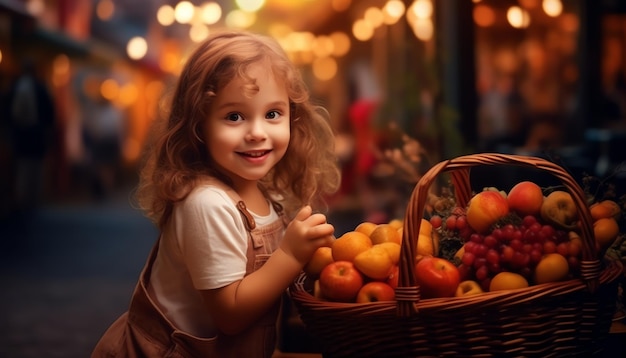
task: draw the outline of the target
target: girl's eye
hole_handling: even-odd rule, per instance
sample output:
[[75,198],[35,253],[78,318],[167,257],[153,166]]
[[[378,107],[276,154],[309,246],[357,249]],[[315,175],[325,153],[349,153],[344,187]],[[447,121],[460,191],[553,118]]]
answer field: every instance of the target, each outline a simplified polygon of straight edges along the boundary
[[266,116],[267,119],[276,119],[280,117],[282,115],[277,111],[271,111],[267,113]]
[[226,117],[226,119],[230,121],[234,121],[235,122],[243,119],[241,115],[237,113],[229,113]]

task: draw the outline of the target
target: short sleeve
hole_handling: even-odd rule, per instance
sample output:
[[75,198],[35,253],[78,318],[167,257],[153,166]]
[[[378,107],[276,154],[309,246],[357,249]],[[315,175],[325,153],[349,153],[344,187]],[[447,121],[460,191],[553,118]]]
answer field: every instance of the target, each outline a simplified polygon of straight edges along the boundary
[[175,209],[173,217],[175,221],[177,241],[184,261],[190,274],[193,285],[197,289],[213,289],[225,286],[244,277],[246,271],[248,235],[243,223],[241,215],[230,197],[220,189],[209,187],[203,187],[194,191],[179,205]]

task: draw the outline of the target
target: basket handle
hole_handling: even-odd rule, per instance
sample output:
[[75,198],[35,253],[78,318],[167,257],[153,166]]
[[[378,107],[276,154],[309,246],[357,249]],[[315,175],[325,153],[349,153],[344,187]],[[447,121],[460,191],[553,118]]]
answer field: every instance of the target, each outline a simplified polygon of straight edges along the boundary
[[602,269],[595,243],[592,224],[593,222],[587,205],[585,196],[581,188],[571,175],[558,165],[540,158],[517,155],[511,155],[495,153],[484,153],[462,156],[440,162],[429,169],[421,178],[416,185],[408,202],[404,223],[398,287],[395,292],[398,303],[399,316],[409,316],[417,312],[415,305],[420,299],[419,287],[416,282],[414,269],[417,243],[426,200],[428,196],[429,188],[439,174],[445,172],[451,172],[457,205],[465,207],[471,197],[471,185],[469,179],[469,169],[475,166],[504,164],[538,169],[549,173],[560,180],[572,197],[577,208],[581,225],[581,237],[583,244],[581,266],[581,277],[590,291],[594,292],[598,285],[598,279]]

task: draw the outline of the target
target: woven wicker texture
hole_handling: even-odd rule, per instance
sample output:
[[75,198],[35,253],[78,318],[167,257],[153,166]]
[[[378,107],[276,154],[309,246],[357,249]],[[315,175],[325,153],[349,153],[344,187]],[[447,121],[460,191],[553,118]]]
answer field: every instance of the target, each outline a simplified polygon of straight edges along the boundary
[[[312,296],[310,279],[303,273],[290,288],[290,293],[309,332],[319,341],[324,357],[553,357],[589,356],[600,353],[610,328],[615,307],[618,279],[622,273],[621,263],[602,261],[596,251],[591,217],[582,190],[575,180],[560,166],[540,158],[487,153],[459,157],[441,162],[431,168],[416,185],[408,202],[404,223],[399,282],[396,292],[397,302],[382,302],[358,304],[322,301]],[[464,207],[471,197],[470,168],[479,165],[509,165],[535,168],[549,173],[558,179],[574,198],[582,224],[581,236],[583,243],[580,279],[531,286],[525,289],[490,292],[472,296],[447,298],[420,299],[419,287],[415,282],[414,265],[415,249],[428,191],[437,177],[446,171],[451,174],[457,204]]]

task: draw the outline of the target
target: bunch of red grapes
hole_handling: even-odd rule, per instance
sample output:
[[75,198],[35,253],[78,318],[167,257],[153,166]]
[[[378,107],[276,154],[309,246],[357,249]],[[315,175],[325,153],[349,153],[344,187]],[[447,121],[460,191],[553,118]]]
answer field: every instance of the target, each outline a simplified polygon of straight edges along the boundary
[[461,258],[461,262],[458,266],[462,280],[476,280],[487,292],[491,279],[498,273],[504,271],[514,272],[522,275],[531,283],[534,269],[544,254],[558,253],[567,258],[570,269],[570,275],[576,275],[579,269],[582,249],[581,241],[571,240],[567,231],[555,229],[552,225],[542,223],[540,218],[529,215],[517,220],[512,220],[508,223],[496,224],[490,233],[482,234],[476,233],[467,223],[465,215],[459,212],[450,214],[442,223],[441,218],[433,217],[431,221],[434,227],[443,227],[446,231],[456,233],[464,242],[464,252]]

